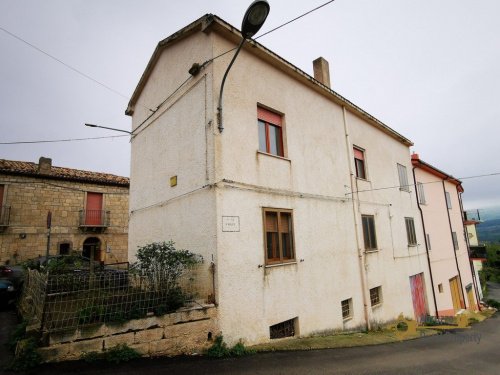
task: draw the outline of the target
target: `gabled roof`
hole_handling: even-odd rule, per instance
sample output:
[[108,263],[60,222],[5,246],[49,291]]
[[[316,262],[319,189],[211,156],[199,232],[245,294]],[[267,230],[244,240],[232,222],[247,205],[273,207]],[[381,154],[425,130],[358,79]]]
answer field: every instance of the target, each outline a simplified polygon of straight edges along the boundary
[[[411,141],[354,104],[297,67],[254,40],[250,40],[247,44],[248,47],[249,43],[253,48],[246,48],[247,52],[251,53],[268,62],[329,98],[329,99],[342,106],[352,113],[365,120],[383,132],[407,146],[414,145]],[[163,50],[169,46],[198,31],[214,31],[232,40],[236,41],[241,40],[241,32],[233,26],[228,23],[217,16],[212,14],[207,14],[163,40],[159,42],[151,58],[136,87],[125,112],[126,115],[132,115],[134,111],[134,107]],[[199,61],[200,65],[204,62]],[[186,67],[186,72],[189,68],[190,67]]]
[[74,169],[59,167],[51,167],[49,171],[46,173],[39,171],[39,167],[38,163],[0,159],[0,174],[20,175],[39,178],[92,183],[106,185],[129,187],[129,178],[118,176],[111,174]]
[[418,154],[414,153],[411,158],[412,160],[412,165],[417,168],[424,170],[443,180],[448,181],[456,185],[458,190],[461,192],[463,192],[462,182],[458,179],[446,173],[427,163],[420,159]]

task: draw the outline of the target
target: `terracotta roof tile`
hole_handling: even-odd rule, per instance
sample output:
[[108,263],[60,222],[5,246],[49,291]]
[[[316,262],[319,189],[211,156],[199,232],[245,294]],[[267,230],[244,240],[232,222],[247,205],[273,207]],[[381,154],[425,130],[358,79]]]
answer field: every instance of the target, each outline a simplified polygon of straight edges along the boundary
[[0,159],[0,173],[27,175],[35,177],[39,177],[66,180],[96,183],[101,184],[107,184],[125,186],[129,186],[129,178],[105,173],[95,172],[75,169],[52,166],[49,174],[45,173],[38,173],[38,163]]

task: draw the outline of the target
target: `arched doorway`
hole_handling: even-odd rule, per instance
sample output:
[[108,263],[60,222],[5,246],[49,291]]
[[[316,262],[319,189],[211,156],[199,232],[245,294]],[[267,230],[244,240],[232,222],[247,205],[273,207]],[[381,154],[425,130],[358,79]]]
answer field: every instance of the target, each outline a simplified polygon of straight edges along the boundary
[[84,241],[83,246],[82,255],[85,257],[90,259],[93,254],[93,260],[97,261],[101,261],[101,242],[98,238],[94,237],[89,237]]

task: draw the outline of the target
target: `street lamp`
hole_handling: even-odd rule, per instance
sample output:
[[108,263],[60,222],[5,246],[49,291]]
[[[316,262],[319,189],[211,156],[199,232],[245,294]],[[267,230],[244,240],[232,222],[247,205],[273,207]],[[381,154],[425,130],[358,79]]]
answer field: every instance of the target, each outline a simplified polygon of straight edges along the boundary
[[270,11],[270,6],[266,0],[255,0],[250,5],[246,11],[243,18],[241,30],[242,35],[242,39],[223,77],[219,97],[217,118],[218,120],[218,130],[222,133],[223,129],[222,102],[224,85],[228,74],[245,41],[257,33],[264,23]]
[[133,135],[133,133],[129,131],[121,129],[114,128],[102,126],[97,125],[93,124],[85,123],[85,126],[90,127],[97,128],[101,128],[116,131],[123,132],[128,134]]

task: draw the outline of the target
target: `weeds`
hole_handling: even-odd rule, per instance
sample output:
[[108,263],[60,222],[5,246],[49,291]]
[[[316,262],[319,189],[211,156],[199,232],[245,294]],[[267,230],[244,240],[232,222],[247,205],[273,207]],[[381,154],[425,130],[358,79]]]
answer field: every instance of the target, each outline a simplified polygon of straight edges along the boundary
[[214,344],[207,350],[207,356],[211,358],[239,357],[255,353],[255,351],[250,349],[246,348],[242,342],[240,341],[231,348],[229,348],[223,339],[223,335],[220,335],[215,338]]
[[114,364],[118,364],[123,362],[127,362],[134,359],[141,357],[141,354],[134,349],[129,347],[125,344],[119,344],[108,350],[100,353],[95,351],[90,352],[86,352],[81,355],[80,359],[88,363],[92,363],[103,360]]
[[20,340],[18,345],[17,352],[15,357],[7,367],[7,369],[16,372],[26,372],[32,370],[36,367],[41,363],[41,357],[37,350],[38,346],[34,338],[27,338],[29,339]]

